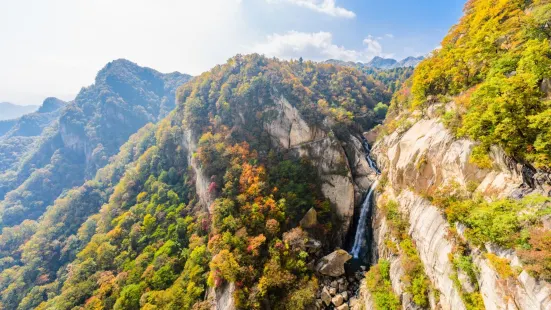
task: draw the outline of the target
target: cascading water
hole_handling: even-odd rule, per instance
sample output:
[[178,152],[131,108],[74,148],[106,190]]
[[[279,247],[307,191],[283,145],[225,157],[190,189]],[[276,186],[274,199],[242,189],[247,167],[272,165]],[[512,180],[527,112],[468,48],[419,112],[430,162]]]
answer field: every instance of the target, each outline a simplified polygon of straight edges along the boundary
[[371,186],[367,195],[362,205],[361,210],[360,216],[354,242],[351,253],[354,258],[358,258],[362,246],[364,242],[366,225],[365,226],[366,219],[368,215],[371,203],[371,197],[378,182],[377,179]]
[[[362,204],[360,213],[360,217],[358,223],[353,246],[351,252],[351,253],[354,258],[358,258],[363,244],[365,240],[366,221],[369,214],[370,209],[371,205],[371,199],[374,191],[378,183],[376,179],[370,187],[367,195]],[[370,167],[376,174],[376,175],[380,175],[380,172],[374,161],[370,155],[371,151],[367,140],[363,139],[362,143],[364,150],[366,154],[366,159]]]
[[368,142],[366,141],[368,140],[363,139],[362,143],[364,150],[366,154],[366,159],[371,169],[378,175],[380,175],[380,171],[374,161],[371,157],[371,150]]

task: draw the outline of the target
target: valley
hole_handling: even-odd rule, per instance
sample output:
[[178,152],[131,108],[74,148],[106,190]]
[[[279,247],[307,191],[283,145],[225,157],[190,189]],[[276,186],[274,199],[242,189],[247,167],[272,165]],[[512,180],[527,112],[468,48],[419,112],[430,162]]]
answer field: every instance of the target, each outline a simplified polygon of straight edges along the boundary
[[[82,88],[72,101],[54,98],[0,120],[0,310],[183,309],[203,310],[272,309],[402,310],[413,309],[458,310],[551,310],[551,44],[551,1],[471,0],[465,4],[463,16],[429,55],[394,60],[379,44],[395,35],[366,36],[364,53],[321,42],[344,60],[326,57],[318,61],[298,58],[284,59],[257,53],[238,54],[194,76],[179,72],[163,73],[122,58],[111,61],[98,71],[93,84]],[[301,8],[351,19],[355,17],[329,0],[320,5],[308,1],[297,3]],[[326,33],[306,37],[295,31],[292,38],[329,38]],[[370,51],[379,50],[368,62],[363,55]],[[285,41],[275,46],[285,51]]]

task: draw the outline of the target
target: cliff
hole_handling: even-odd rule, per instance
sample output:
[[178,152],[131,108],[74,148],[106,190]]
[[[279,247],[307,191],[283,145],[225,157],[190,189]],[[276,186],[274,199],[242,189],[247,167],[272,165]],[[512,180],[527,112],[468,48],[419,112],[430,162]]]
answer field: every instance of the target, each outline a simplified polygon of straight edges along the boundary
[[[489,201],[504,199],[518,200],[523,197],[535,194],[549,195],[550,182],[545,182],[545,173],[538,173],[540,181],[534,180],[534,173],[525,173],[531,168],[511,160],[499,147],[491,147],[492,168],[481,169],[469,160],[476,142],[465,139],[458,139],[444,126],[435,113],[430,111],[425,117],[409,117],[411,125],[408,129],[403,127],[380,139],[374,146],[373,153],[383,172],[384,184],[377,195],[377,208],[372,219],[373,232],[373,264],[382,259],[390,261],[390,276],[394,293],[400,297],[403,309],[415,308],[409,294],[405,292],[403,251],[389,248],[389,239],[393,239],[389,226],[392,222],[381,209],[390,201],[395,201],[402,218],[407,222],[407,234],[417,249],[425,274],[429,277],[431,290],[438,298],[430,296],[430,309],[462,309],[473,308],[476,294],[481,297],[485,309],[549,309],[551,305],[551,286],[548,282],[537,280],[527,272],[513,250],[507,250],[490,242],[479,246],[471,243],[465,235],[465,226],[458,222],[450,226],[449,215],[433,198],[442,189],[453,187],[458,191],[467,189]],[[466,243],[474,266],[474,277],[470,277],[453,262],[458,248]],[[505,276],[496,270],[496,257],[509,266],[504,268],[518,270],[514,274]],[[362,301],[368,309],[374,309],[373,299],[365,284],[362,290]]]

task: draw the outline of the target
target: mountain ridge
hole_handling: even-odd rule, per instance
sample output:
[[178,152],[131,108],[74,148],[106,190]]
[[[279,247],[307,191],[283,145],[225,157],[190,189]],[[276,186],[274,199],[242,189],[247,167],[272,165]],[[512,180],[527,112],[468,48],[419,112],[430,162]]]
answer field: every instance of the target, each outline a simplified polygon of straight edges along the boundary
[[[128,137],[149,122],[156,122],[173,108],[176,86],[187,82],[192,76],[176,73],[166,75],[149,68],[140,67],[136,64],[127,60],[119,59],[109,63],[98,72],[95,84],[82,88],[77,97],[63,108],[56,124],[42,135],[33,150],[22,156],[16,170],[5,172],[0,179],[0,197],[5,197],[0,204],[0,216],[4,226],[18,224],[21,220],[22,210],[34,210],[32,218],[38,217],[44,210],[63,190],[79,184],[94,175],[97,170],[107,164],[110,157],[115,154]],[[62,175],[67,167],[71,167],[71,173],[67,177]],[[30,187],[34,188],[31,195],[23,195]],[[53,185],[46,182],[52,178],[57,178]],[[55,100],[47,99],[46,104],[54,103]],[[37,203],[40,207],[30,207]]]
[[328,63],[339,65],[344,65],[354,67],[374,68],[386,70],[407,67],[414,67],[418,65],[426,57],[422,56],[413,57],[415,56],[409,56],[399,61],[395,59],[391,58],[384,58],[379,56],[375,56],[375,57],[366,63],[362,62],[343,61],[336,59],[329,59],[323,62]]
[[33,105],[26,105],[28,106],[19,105],[8,102],[0,102],[0,120],[8,120],[17,118],[25,114],[33,112],[39,108],[39,106]]

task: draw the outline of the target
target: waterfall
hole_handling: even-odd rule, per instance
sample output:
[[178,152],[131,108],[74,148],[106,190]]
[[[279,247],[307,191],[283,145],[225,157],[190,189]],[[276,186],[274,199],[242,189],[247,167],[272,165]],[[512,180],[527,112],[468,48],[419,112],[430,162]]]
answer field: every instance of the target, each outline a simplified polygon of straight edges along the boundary
[[352,248],[351,254],[352,254],[354,258],[358,258],[360,251],[362,245],[363,245],[365,237],[365,233],[366,225],[365,225],[367,217],[371,204],[371,197],[377,185],[378,181],[377,179],[371,186],[367,195],[365,199],[362,204],[360,216],[357,227],[357,230],[355,235],[354,244]]
[[[358,258],[362,246],[365,240],[366,221],[368,216],[371,205],[371,198],[376,187],[378,183],[376,179],[370,187],[366,197],[362,204],[360,213],[360,217],[358,223],[353,246],[351,252],[354,258]],[[380,171],[374,161],[370,156],[371,150],[367,140],[363,139],[362,144],[366,154],[365,155],[367,161],[370,167],[376,174],[376,175],[380,175]]]
[[365,156],[368,163],[371,169],[378,175],[380,175],[380,171],[377,166],[376,164],[371,157],[371,150],[369,144],[366,139],[363,139],[362,142],[363,147],[366,154]]

